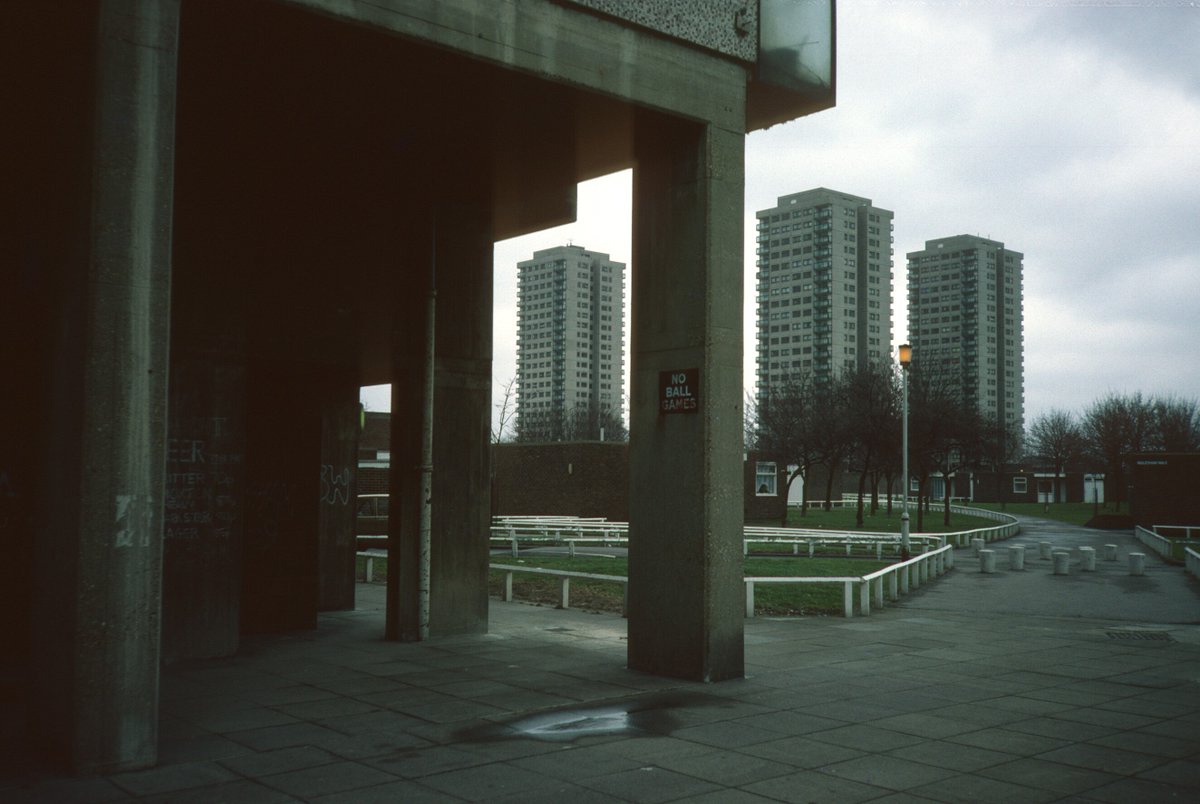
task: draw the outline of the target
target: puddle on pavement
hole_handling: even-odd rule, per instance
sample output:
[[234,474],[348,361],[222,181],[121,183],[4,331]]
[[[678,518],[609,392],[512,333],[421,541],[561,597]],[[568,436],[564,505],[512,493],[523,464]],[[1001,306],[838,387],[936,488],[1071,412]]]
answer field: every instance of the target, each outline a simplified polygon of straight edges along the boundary
[[671,711],[684,706],[720,705],[721,701],[705,695],[683,694],[643,696],[599,705],[566,707],[463,730],[454,736],[463,742],[487,742],[516,738],[535,739],[554,742],[569,742],[585,737],[615,735],[669,735],[679,724]]

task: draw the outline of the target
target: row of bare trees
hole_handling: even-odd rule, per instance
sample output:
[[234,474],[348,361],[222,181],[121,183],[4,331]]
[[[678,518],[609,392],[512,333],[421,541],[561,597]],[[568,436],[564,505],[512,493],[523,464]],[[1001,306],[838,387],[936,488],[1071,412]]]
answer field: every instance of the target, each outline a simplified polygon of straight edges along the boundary
[[[879,510],[878,491],[895,489],[902,470],[901,429],[903,375],[895,365],[878,363],[847,371],[831,382],[819,383],[809,375],[797,375],[774,387],[767,399],[747,401],[746,446],[780,457],[795,469],[788,474],[785,492],[796,478],[809,478],[814,467],[826,470],[825,502],[829,506],[834,478],[845,470],[857,474],[857,523],[862,525],[869,492],[871,511]],[[935,474],[947,479],[943,520],[949,523],[953,476],[964,469],[1001,466],[1014,460],[1020,434],[1007,432],[1002,423],[982,417],[976,406],[964,402],[956,384],[946,375],[912,368],[909,379],[909,470],[919,486],[918,527],[920,531]],[[808,482],[804,484],[802,513],[807,508]],[[891,495],[886,502],[891,514]]]
[[[1067,466],[1089,459],[1105,469],[1107,500],[1120,507],[1127,481],[1125,455],[1144,452],[1200,452],[1200,405],[1197,401],[1170,395],[1150,397],[1137,392],[1128,394],[1110,394],[1096,401],[1079,415],[1066,410],[1054,409],[1034,419],[1030,424],[1026,444],[1026,456],[1053,468],[1056,475],[1064,474]],[[1060,489],[1055,487],[1054,498],[1060,499]]]
[[[1173,396],[1147,397],[1140,393],[1108,394],[1078,415],[1055,409],[1033,420],[1026,435],[983,413],[974,405],[965,401],[952,375],[924,371],[914,365],[909,376],[909,472],[919,486],[917,530],[921,530],[934,476],[945,478],[943,521],[949,523],[954,478],[972,470],[1002,471],[1005,466],[1024,459],[1053,469],[1060,480],[1070,466],[1086,460],[1106,472],[1109,501],[1120,507],[1126,485],[1126,456],[1140,452],[1200,452],[1200,402]],[[826,470],[825,500],[829,506],[834,478],[845,470],[858,474],[858,525],[862,524],[868,491],[872,511],[878,510],[878,489],[895,489],[901,472],[901,420],[903,375],[898,367],[884,363],[849,370],[833,381],[820,385],[809,375],[796,376],[774,387],[767,399],[747,401],[746,446],[773,455],[793,468],[786,479],[785,496],[796,478],[811,478],[814,467]],[[807,508],[809,484],[805,482],[802,512]],[[998,483],[1002,503],[1009,485]],[[1054,488],[1054,499],[1062,499],[1063,488]]]
[[567,409],[556,409],[544,411],[519,411],[516,396],[516,381],[513,377],[503,386],[500,402],[496,403],[497,415],[493,421],[492,442],[496,444],[513,441],[522,443],[568,441],[628,441],[628,432],[620,407],[594,404],[580,405]]

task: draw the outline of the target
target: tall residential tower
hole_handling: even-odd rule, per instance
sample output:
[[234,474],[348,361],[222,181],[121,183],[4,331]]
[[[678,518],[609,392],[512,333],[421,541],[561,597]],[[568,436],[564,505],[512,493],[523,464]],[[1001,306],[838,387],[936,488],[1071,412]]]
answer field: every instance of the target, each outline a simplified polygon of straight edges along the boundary
[[870,199],[821,188],[778,198],[778,206],[757,212],[757,373],[756,396],[760,403],[795,377],[810,375],[817,384],[827,384],[843,370],[891,359],[892,243],[892,212],[873,206]]
[[518,263],[517,386],[517,438],[523,441],[588,440],[619,437],[623,432],[623,322],[624,264],[610,260],[608,254],[588,251],[579,246],[567,245],[534,252],[532,259]]
[[1022,434],[1024,423],[1023,310],[1023,254],[1008,249],[1000,242],[968,234],[926,241],[924,250],[907,253],[909,330],[915,368],[938,373],[960,389],[964,399],[977,405],[981,413],[1003,425],[1009,433]]

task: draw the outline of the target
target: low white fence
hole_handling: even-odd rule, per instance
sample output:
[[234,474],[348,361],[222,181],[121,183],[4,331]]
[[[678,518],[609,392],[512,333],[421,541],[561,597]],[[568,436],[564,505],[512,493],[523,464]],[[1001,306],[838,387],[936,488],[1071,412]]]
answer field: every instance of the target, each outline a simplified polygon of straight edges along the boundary
[[1178,538],[1175,532],[1182,532],[1182,538],[1187,541],[1200,539],[1200,525],[1195,526],[1185,525],[1154,525],[1152,529],[1156,533],[1160,535],[1167,535],[1173,538]]
[[515,567],[510,565],[492,564],[488,568],[505,572],[503,598],[504,602],[511,602],[513,598],[513,576],[515,572],[556,577],[559,582],[559,608],[570,608],[570,579],[604,581],[620,584],[623,588],[623,596],[622,615],[627,616],[628,590],[628,577],[621,576],[531,567]]
[[[748,526],[744,528],[743,554],[748,555],[752,544],[775,546],[780,545],[790,545],[793,555],[799,555],[801,546],[807,546],[808,557],[814,557],[817,546],[844,547],[846,556],[852,555],[855,548],[860,548],[859,553],[873,553],[877,559],[881,559],[885,551],[899,556],[901,547],[899,534],[851,531],[817,530]],[[915,550],[941,546],[943,542],[940,536],[932,534],[911,534],[910,543]]]
[[[1137,525],[1134,532],[1136,540],[1153,550],[1163,558],[1173,561],[1187,561],[1185,551],[1191,547],[1200,547],[1200,542],[1192,538],[1193,531],[1200,536],[1200,526],[1155,525],[1151,530]],[[1183,531],[1183,539],[1176,536],[1164,536],[1163,532],[1169,533]]]
[[622,546],[628,543],[628,523],[607,521],[603,518],[582,518],[562,516],[506,516],[493,518],[490,535],[491,541],[503,541],[510,546],[512,557],[518,557],[520,543],[555,545],[566,544],[573,557],[578,543],[606,546]]
[[[843,588],[843,614],[847,617],[870,614],[872,603],[878,608],[954,568],[954,547],[968,547],[975,538],[989,542],[1009,538],[1021,532],[1017,519],[1009,514],[962,506],[952,506],[952,512],[995,520],[997,525],[945,534],[910,534],[910,545],[921,553],[911,558],[863,576],[811,577],[745,577],[746,617],[754,617],[755,586],[770,584],[841,584]],[[519,552],[519,543],[567,544],[573,556],[575,544],[628,545],[628,523],[557,516],[540,517],[495,517],[490,538],[508,543],[515,558]],[[806,545],[811,557],[818,545],[844,545],[848,556],[855,546],[873,548],[878,559],[886,552],[900,553],[900,535],[890,533],[869,533],[777,528],[746,527],[744,537],[744,552],[749,552],[749,544],[792,544],[793,553],[798,553],[801,545]],[[560,608],[569,608],[570,579],[597,580],[621,584],[627,602],[628,578],[619,576],[498,564],[491,564],[490,569],[505,572],[504,600],[512,600],[512,575],[518,573],[552,576],[559,579]]]
[[859,612],[864,616],[869,616],[873,598],[876,606],[882,608],[885,604],[885,581],[887,600],[895,601],[910,591],[954,568],[954,546],[946,545],[861,577],[745,577],[745,604],[747,617],[754,617],[756,586],[767,584],[841,584],[843,588],[843,615],[849,619],[855,615],[855,600],[857,597]]
[[[607,521],[602,518],[580,518],[561,516],[494,517],[490,535],[491,541],[507,543],[513,557],[518,557],[521,544],[548,545],[567,545],[570,555],[574,556],[577,544],[609,546],[627,546],[629,532],[628,523]],[[882,558],[885,553],[900,554],[900,535],[895,533],[833,531],[820,529],[784,528],[748,526],[744,528],[743,554],[749,554],[751,544],[776,545],[790,545],[793,554],[798,555],[805,546],[810,557],[815,555],[817,547],[844,547],[846,555],[851,555],[857,546],[862,554],[874,552],[876,558]],[[1008,514],[961,506],[952,506],[951,512],[990,519],[1000,523],[993,526],[942,534],[910,534],[910,543],[917,549],[951,544],[961,547],[970,546],[972,539],[981,538],[988,542],[1013,537],[1020,531],[1016,518]]]
[[1020,526],[1017,518],[1010,514],[965,506],[951,505],[951,512],[998,521],[998,525],[962,531],[940,534],[944,542],[960,547],[970,546],[972,539],[981,538],[988,542],[1001,540],[1010,538],[1020,533]]
[[1185,571],[1200,580],[1200,553],[1189,547],[1184,549],[1185,559]]
[[[953,568],[954,562],[953,545],[945,545],[863,576],[778,576],[745,576],[745,617],[754,617],[756,587],[764,585],[800,584],[837,585],[843,586],[843,615],[854,618],[856,610],[863,616],[870,615],[872,604],[881,609],[887,600],[894,601]],[[559,582],[559,608],[570,608],[570,579],[603,581],[620,584],[623,588],[623,614],[627,613],[628,591],[628,577],[620,576],[490,563],[489,569],[505,573],[503,599],[510,603],[513,597],[513,574],[520,573],[555,577]]]

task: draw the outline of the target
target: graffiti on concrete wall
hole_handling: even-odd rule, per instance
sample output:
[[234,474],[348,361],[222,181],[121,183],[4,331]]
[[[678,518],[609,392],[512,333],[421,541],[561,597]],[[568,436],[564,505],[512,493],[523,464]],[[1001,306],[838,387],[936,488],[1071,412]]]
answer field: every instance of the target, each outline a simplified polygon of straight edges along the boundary
[[238,440],[230,431],[226,417],[192,417],[177,423],[170,435],[167,446],[166,498],[164,503],[165,537],[169,539],[192,539],[206,537],[228,539],[234,535],[239,521],[239,489],[244,460]]
[[321,502],[330,505],[349,505],[351,472],[349,467],[341,467],[340,470],[332,464],[322,464],[321,469]]

